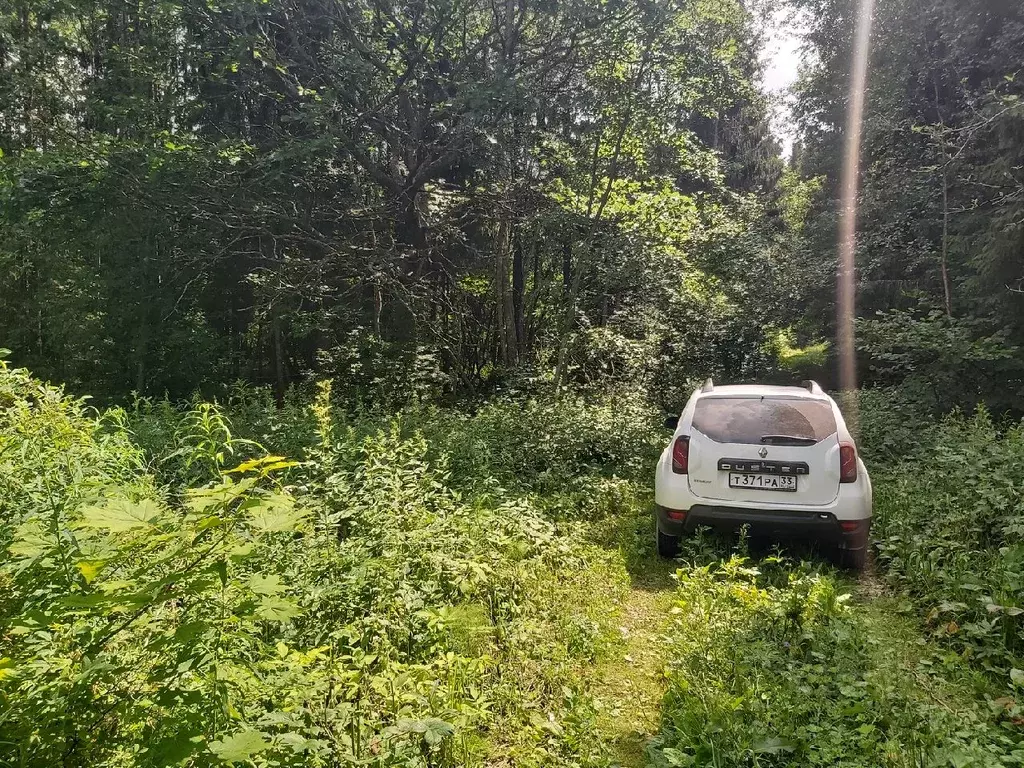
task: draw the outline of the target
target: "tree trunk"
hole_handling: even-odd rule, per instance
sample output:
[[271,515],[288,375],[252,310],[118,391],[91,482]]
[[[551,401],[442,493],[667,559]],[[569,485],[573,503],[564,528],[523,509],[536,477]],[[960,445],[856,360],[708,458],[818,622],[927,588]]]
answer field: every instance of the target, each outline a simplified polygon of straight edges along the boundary
[[567,238],[563,246],[562,262],[563,294],[565,296],[569,295],[572,279],[572,248],[573,244],[571,238]]
[[381,329],[382,299],[382,292],[379,284],[374,281],[373,288],[373,322],[374,334],[378,340],[382,338]]
[[554,384],[556,396],[560,392],[565,375],[568,339],[576,320],[576,305],[580,289],[582,269],[579,263],[573,277],[571,287],[566,302],[566,310],[560,335],[558,347]]
[[284,344],[280,316],[276,308],[274,309],[272,333],[274,350],[275,378],[275,398],[278,408],[282,408],[284,404],[285,393],[287,384],[286,379],[284,355]]
[[932,81],[935,107],[940,129],[941,152],[943,157],[942,178],[942,232],[940,266],[944,297],[944,303],[947,316],[952,318],[951,303],[951,292],[948,274],[948,247],[949,207],[948,203],[950,151],[947,143],[945,122],[942,114],[940,97],[937,76],[933,73]]
[[513,260],[512,265],[512,300],[514,316],[515,345],[517,357],[525,351],[526,337],[524,310],[525,277],[524,256],[521,238],[516,237],[513,242],[512,249]]
[[496,292],[495,329],[497,335],[498,357],[505,366],[515,364],[517,357],[516,329],[514,323],[515,311],[513,295],[509,287],[509,278],[511,254],[511,223],[505,215],[499,222],[495,241],[496,257],[495,287]]
[[537,325],[536,310],[541,291],[541,268],[540,245],[541,235],[535,232],[532,245],[532,283],[526,301],[525,315],[529,321],[526,327],[526,339],[524,349],[532,349],[536,339],[536,329]]
[[947,266],[948,248],[949,213],[948,196],[949,187],[948,170],[944,168],[942,182],[943,227],[941,249],[941,275],[943,284],[945,308],[948,317],[952,317],[951,300],[951,290]]

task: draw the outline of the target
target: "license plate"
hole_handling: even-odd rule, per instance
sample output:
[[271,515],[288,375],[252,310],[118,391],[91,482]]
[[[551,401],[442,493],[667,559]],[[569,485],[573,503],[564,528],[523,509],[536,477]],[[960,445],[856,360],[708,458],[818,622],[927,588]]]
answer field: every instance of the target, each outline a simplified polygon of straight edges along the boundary
[[751,474],[729,473],[729,486],[733,488],[744,488],[756,490],[787,491],[795,492],[797,488],[797,476],[784,476],[764,474]]

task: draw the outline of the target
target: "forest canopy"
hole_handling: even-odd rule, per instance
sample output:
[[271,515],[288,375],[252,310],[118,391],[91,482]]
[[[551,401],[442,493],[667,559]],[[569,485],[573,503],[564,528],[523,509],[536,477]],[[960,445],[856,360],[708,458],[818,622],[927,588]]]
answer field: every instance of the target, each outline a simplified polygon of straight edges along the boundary
[[[514,376],[582,381],[610,372],[655,378],[680,365],[738,373],[756,371],[767,327],[777,322],[786,290],[777,184],[783,168],[756,83],[758,26],[739,0],[677,2],[377,2],[20,2],[0,16],[0,270],[4,343],[36,372],[98,395],[163,394],[174,396],[239,379],[285,388],[315,376],[338,376],[357,399],[369,391],[474,393]],[[759,309],[749,313],[751,276],[759,282]]]
[[[618,0],[614,2],[301,0],[142,3],[25,0],[8,3],[0,19],[0,332],[18,364],[94,396],[221,394],[235,380],[273,386],[280,401],[289,387],[332,376],[350,402],[402,402],[411,395],[456,398],[504,389],[623,380],[638,383],[667,408],[676,408],[691,379],[831,376],[839,186],[856,12],[855,0],[803,0],[745,5],[738,0]],[[861,377],[866,383],[907,384],[939,410],[985,398],[996,408],[1020,411],[1024,194],[1020,57],[1024,28],[1020,4],[990,0],[880,0],[875,7],[858,206],[857,294]],[[792,106],[797,142],[787,161],[769,126],[772,103],[761,91],[762,52],[773,17],[803,32],[803,57]],[[969,369],[968,393],[952,398],[940,380],[961,381]]]

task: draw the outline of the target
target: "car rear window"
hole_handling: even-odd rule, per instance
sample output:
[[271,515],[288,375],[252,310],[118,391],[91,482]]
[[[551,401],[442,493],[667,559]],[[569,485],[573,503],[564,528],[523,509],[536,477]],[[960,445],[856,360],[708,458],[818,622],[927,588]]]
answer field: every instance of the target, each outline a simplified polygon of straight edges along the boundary
[[783,435],[820,441],[838,431],[831,406],[827,401],[754,397],[746,398],[721,398],[707,397],[697,401],[692,424],[695,429],[716,442],[728,443],[759,444],[765,435]]

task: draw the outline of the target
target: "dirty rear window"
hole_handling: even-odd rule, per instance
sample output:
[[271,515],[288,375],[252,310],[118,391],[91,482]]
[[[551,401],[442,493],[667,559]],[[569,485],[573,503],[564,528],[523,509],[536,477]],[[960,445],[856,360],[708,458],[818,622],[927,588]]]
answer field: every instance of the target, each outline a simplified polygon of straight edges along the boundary
[[752,397],[748,398],[704,398],[697,401],[692,424],[694,428],[714,441],[726,443],[759,444],[764,435],[783,435],[820,441],[838,431],[830,404],[826,401]]

